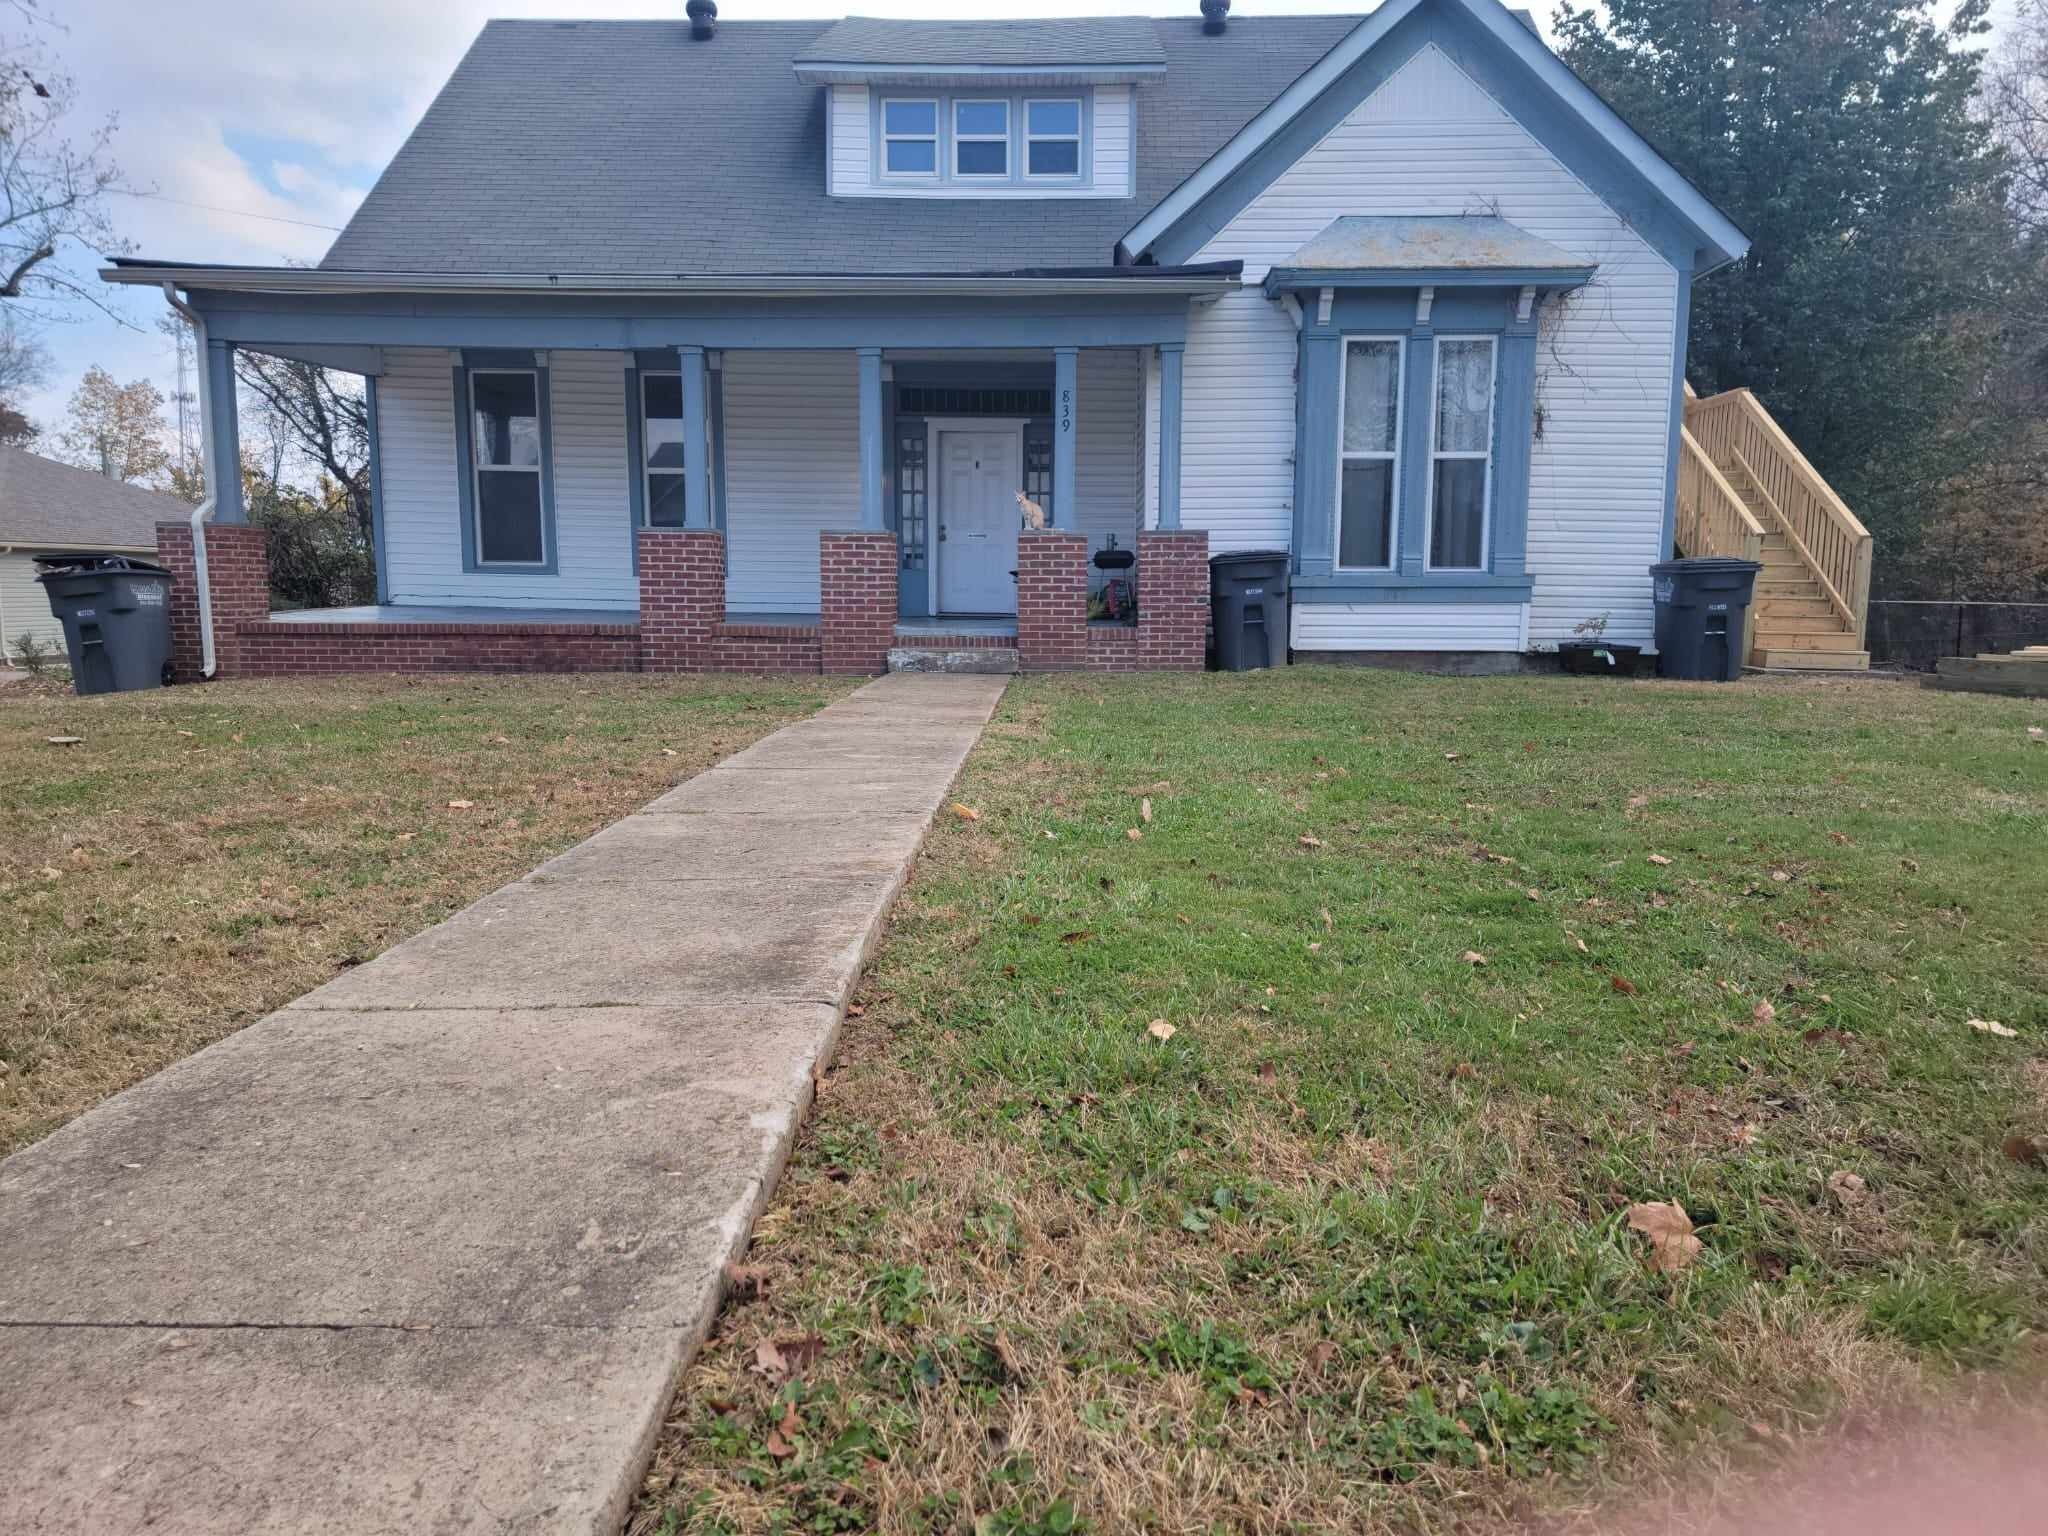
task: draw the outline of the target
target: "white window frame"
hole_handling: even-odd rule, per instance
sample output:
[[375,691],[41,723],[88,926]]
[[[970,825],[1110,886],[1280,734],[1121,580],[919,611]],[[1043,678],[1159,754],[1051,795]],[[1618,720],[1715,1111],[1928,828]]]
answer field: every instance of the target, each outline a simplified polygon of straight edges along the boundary
[[[878,169],[885,179],[915,181],[938,181],[945,164],[941,152],[945,114],[941,110],[942,103],[938,97],[910,96],[890,96],[881,98],[879,116],[881,159]],[[890,168],[888,149],[891,142],[929,142],[932,146],[932,169],[928,171],[898,171]],[[932,111],[933,130],[930,134],[892,133],[889,129],[889,107],[899,105],[928,105]]]
[[[1336,430],[1338,442],[1331,550],[1333,571],[1388,572],[1398,569],[1402,515],[1402,457],[1406,410],[1407,337],[1399,334],[1362,333],[1342,335],[1340,344]],[[1396,414],[1391,452],[1371,450],[1351,451],[1345,448],[1344,431],[1349,351],[1353,343],[1394,343],[1397,349],[1395,384]],[[1341,563],[1344,470],[1349,461],[1390,461],[1390,510],[1387,563],[1369,566],[1347,566]]]
[[[1072,183],[1081,180],[1086,169],[1082,159],[1084,149],[1083,130],[1087,121],[1087,107],[1082,97],[1025,97],[1022,103],[1022,163],[1019,168],[1025,181]],[[1036,173],[1031,170],[1031,148],[1034,142],[1072,142],[1075,146],[1075,170],[1070,173]],[[1031,127],[1031,110],[1036,105],[1070,105],[1076,108],[1076,128],[1074,133],[1033,133]]]
[[[546,470],[549,449],[546,439],[548,417],[542,402],[543,383],[539,367],[481,366],[467,369],[469,421],[464,426],[470,435],[471,511],[475,565],[480,569],[496,569],[545,571],[550,563]],[[540,437],[538,461],[533,465],[485,464],[475,438],[476,404],[476,379],[488,375],[524,375],[532,381],[537,431]],[[537,506],[539,511],[540,557],[536,562],[486,559],[482,520],[484,509],[482,475],[531,472],[535,477]]]
[[[950,99],[948,155],[952,179],[956,181],[995,183],[1013,180],[1014,128],[1011,99],[1006,96],[956,96]],[[1004,169],[999,173],[962,171],[958,152],[963,143],[999,143],[1005,146]],[[998,105],[1003,111],[1004,127],[1001,133],[962,133],[959,127],[959,116],[962,106]]]
[[[1496,334],[1445,334],[1434,338],[1429,383],[1431,416],[1425,494],[1426,511],[1423,546],[1424,570],[1475,574],[1489,569],[1491,549],[1492,482],[1494,471],[1494,445],[1499,432],[1498,403],[1500,340]],[[1489,348],[1489,374],[1486,448],[1483,452],[1440,450],[1440,377],[1442,349],[1445,343],[1485,342]],[[1481,538],[1478,563],[1471,566],[1438,566],[1431,561],[1435,507],[1436,465],[1443,460],[1484,460]]]
[[[688,452],[688,435],[685,429],[683,444],[686,465],[680,469],[655,470],[651,464],[652,448],[649,437],[646,391],[649,380],[671,378],[681,381],[682,375],[679,370],[643,369],[639,371],[639,436],[641,452],[640,474],[642,495],[640,528],[687,526]],[[685,481],[686,525],[656,525],[651,521],[654,504],[653,475],[658,472],[666,476],[681,476]]]

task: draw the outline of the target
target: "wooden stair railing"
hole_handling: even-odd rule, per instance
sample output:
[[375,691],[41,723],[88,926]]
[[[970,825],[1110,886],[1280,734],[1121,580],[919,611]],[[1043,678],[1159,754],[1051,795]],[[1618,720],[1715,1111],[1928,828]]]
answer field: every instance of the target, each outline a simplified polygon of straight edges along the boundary
[[[1760,562],[1766,530],[1688,428],[1681,426],[1674,540],[1677,551],[1686,556],[1730,556]],[[1751,602],[1741,650],[1746,659],[1752,651],[1759,603]],[[1688,402],[1696,398],[1688,382],[1685,389]]]
[[1833,611],[1861,646],[1866,636],[1873,540],[1864,526],[1799,451],[1748,388],[1736,389],[1703,399],[1695,397],[1688,384],[1684,426],[1704,456],[1723,468],[1739,468],[1756,487],[1760,506],[1818,582]]

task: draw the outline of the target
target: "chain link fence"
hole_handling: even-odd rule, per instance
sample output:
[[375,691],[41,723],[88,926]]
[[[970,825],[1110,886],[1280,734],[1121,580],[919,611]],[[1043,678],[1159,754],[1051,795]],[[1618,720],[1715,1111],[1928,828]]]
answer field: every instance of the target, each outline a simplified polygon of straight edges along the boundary
[[1873,666],[1929,671],[1943,657],[1971,657],[1983,652],[2004,652],[2031,645],[2048,644],[2048,603],[1956,602],[1910,600],[1874,600],[1870,603],[1865,643]]

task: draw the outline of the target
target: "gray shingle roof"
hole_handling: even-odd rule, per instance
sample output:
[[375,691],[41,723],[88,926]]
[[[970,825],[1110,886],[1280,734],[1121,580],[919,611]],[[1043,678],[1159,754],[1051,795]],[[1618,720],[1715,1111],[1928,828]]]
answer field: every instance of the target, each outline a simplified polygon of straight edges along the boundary
[[945,272],[1108,264],[1118,237],[1360,21],[1358,15],[1236,18],[1221,37],[1206,37],[1192,2],[1185,16],[1148,21],[1168,66],[1157,84],[1139,89],[1136,197],[1048,200],[832,198],[825,193],[825,89],[798,80],[793,63],[833,27],[825,22],[723,22],[709,42],[692,41],[687,22],[490,22],[321,264],[351,271],[651,273]]
[[16,448],[0,448],[0,545],[22,545],[33,549],[154,548],[156,522],[188,518],[192,508],[177,498],[112,479],[92,471],[60,463]]
[[963,22],[890,20],[852,16],[832,26],[797,54],[795,62],[888,66],[951,65],[1088,67],[1124,64],[1164,64],[1167,60],[1150,17],[1130,16]]

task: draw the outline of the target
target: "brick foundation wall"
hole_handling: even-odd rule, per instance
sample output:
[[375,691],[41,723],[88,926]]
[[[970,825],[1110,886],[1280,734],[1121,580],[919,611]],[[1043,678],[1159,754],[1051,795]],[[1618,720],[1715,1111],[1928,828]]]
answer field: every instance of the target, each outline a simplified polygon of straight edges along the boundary
[[708,639],[704,670],[724,672],[785,672],[818,673],[822,668],[823,637],[820,626],[728,622],[715,625]]
[[284,622],[245,622],[238,627],[238,674],[255,677],[363,672],[435,673],[458,672],[525,673],[631,672],[640,670],[640,630],[632,624],[339,624]]
[[[241,628],[245,623],[267,619],[271,608],[268,581],[268,532],[248,525],[208,524],[205,533],[214,623],[216,677],[232,676],[240,672]],[[157,561],[172,572],[173,582],[169,598],[175,677],[182,683],[202,680],[202,649],[192,531],[188,521],[165,521],[156,525]]]
[[820,571],[821,669],[828,674],[873,675],[885,672],[898,610],[898,544],[893,533],[824,531],[820,535]]
[[1069,670],[1084,667],[1088,658],[1087,579],[1087,539],[1081,534],[1055,529],[1021,531],[1018,538],[1017,613],[1017,644],[1020,668],[1025,671]]
[[1206,636],[1210,605],[1210,579],[1207,531],[1141,530],[1137,536],[1138,612],[1136,668],[1149,671],[1201,671],[1206,665]]

